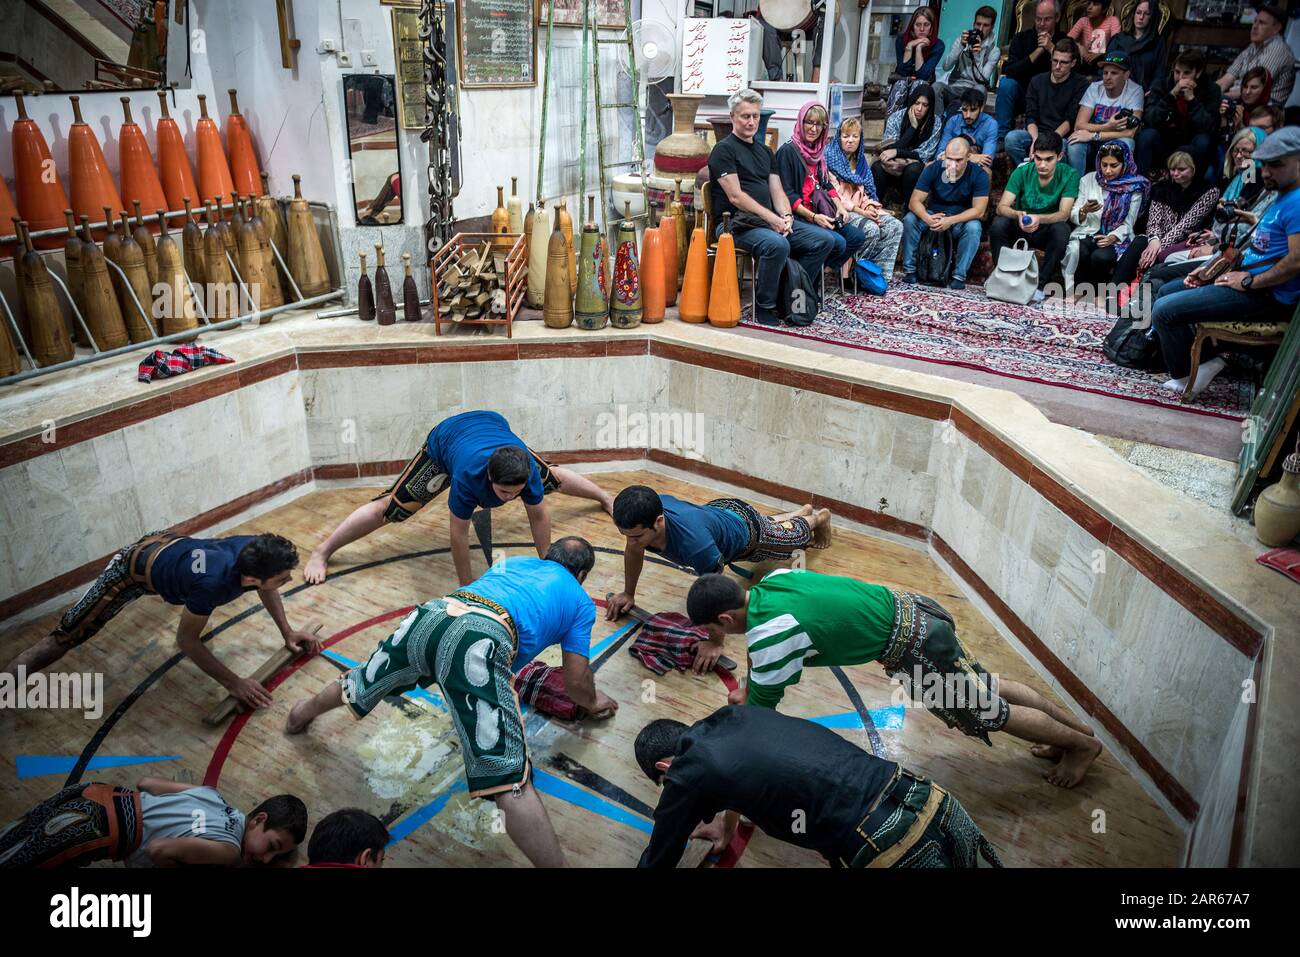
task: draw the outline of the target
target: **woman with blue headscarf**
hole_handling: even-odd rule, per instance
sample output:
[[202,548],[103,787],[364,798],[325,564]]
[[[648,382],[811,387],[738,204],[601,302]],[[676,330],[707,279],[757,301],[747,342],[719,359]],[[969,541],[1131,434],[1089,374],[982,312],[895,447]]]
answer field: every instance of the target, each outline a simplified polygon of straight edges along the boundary
[[[836,136],[832,137],[825,148],[825,160],[833,183],[847,212],[847,221],[858,227],[867,237],[856,258],[870,260],[878,266],[887,282],[892,279],[903,230],[902,223],[885,209],[880,203],[871,169],[871,162],[861,144],[861,123],[856,117],[843,120]],[[847,262],[844,267],[846,276],[852,264]]]
[[1097,169],[1080,180],[1079,196],[1070,216],[1075,225],[1062,267],[1068,292],[1075,283],[1111,283],[1125,286],[1135,278],[1140,257],[1147,244],[1146,236],[1136,236],[1134,228],[1150,186],[1149,181],[1138,173],[1130,148],[1124,140],[1111,140],[1098,149],[1096,160]]

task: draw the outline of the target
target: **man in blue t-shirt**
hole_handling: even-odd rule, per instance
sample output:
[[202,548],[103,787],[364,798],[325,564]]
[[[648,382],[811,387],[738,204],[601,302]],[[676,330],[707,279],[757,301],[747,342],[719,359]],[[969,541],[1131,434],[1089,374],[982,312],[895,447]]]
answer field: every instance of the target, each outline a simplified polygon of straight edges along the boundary
[[[1254,153],[1265,187],[1279,194],[1257,225],[1239,268],[1225,273],[1206,286],[1199,268],[1181,280],[1164,283],[1156,297],[1151,318],[1170,378],[1162,387],[1192,397],[1202,392],[1226,365],[1219,355],[1200,363],[1194,381],[1190,382],[1190,353],[1197,323],[1230,319],[1239,323],[1281,323],[1290,320],[1300,299],[1300,128],[1287,126],[1269,135]],[[1202,357],[1210,347],[1208,343],[1202,346]]]
[[[624,591],[608,600],[606,618],[613,621],[632,608],[646,550],[700,575],[719,572],[732,562],[786,561],[805,548],[827,548],[831,539],[830,511],[806,505],[797,511],[768,517],[741,499],[716,499],[701,507],[640,485],[624,488],[614,500],[613,519],[626,539]],[[723,653],[723,642],[701,641],[692,668],[697,674],[710,672]]]
[[545,559],[507,558],[478,579],[441,600],[435,599],[417,607],[367,659],[311,698],[302,699],[291,708],[285,730],[292,735],[303,732],[317,717],[346,704],[354,718],[364,718],[385,699],[437,683],[459,738],[470,796],[491,797],[505,816],[507,834],[536,866],[563,866],[565,858],[531,780],[525,731],[512,676],[547,646],[560,645],[564,692],[577,706],[592,715],[613,714],[619,704],[597,689],[588,659],[596,609],[581,586],[594,566],[595,551],[585,539],[569,536],[549,547]]
[[511,431],[506,419],[495,411],[471,411],[445,419],[431,430],[425,444],[388,489],[353,512],[310,556],[303,577],[308,584],[318,584],[326,579],[328,561],[336,551],[389,523],[405,521],[443,491],[448,491],[451,551],[459,582],[463,585],[472,580],[469,542],[470,520],[476,508],[493,509],[518,498],[524,503],[538,556],[544,556],[551,543],[550,517],[542,496],[555,491],[599,502],[607,513],[612,510],[612,497],[593,482],[571,470],[548,465]]
[[968,270],[978,249],[981,237],[981,222],[987,208],[989,193],[989,177],[983,168],[971,161],[971,143],[964,136],[958,136],[947,143],[941,157],[923,171],[910,198],[909,209],[904,218],[903,253],[904,282],[917,283],[916,253],[923,233],[949,231],[957,251],[949,288],[964,289]]
[[3,673],[18,676],[20,666],[27,673],[39,671],[57,661],[71,649],[89,640],[130,602],[143,595],[156,595],[169,604],[183,606],[176,633],[179,649],[242,704],[251,709],[269,706],[272,695],[253,677],[240,677],[222,663],[201,640],[211,614],[219,607],[254,589],[278,628],[286,646],[297,652],[318,652],[321,642],[311,634],[294,630],[288,623],[278,589],[288,583],[299,560],[296,547],[284,537],[272,534],[231,536],[219,539],[186,538],[167,532],[155,532],[118,551],[80,600],[64,613],[52,633],[11,660]]

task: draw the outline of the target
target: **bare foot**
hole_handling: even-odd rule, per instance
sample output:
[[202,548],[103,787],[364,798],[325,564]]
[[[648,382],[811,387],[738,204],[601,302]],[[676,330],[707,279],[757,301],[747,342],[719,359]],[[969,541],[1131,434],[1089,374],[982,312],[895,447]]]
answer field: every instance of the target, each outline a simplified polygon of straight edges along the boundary
[[308,698],[299,701],[292,707],[287,719],[285,729],[286,733],[291,735],[303,733],[308,727],[313,719],[309,718],[303,720],[302,715],[312,699]]
[[1043,775],[1050,784],[1065,788],[1072,788],[1082,781],[1088,769],[1102,751],[1101,742],[1094,739],[1087,748],[1067,751],[1059,763]]
[[607,493],[601,501],[602,509],[612,518],[613,516],[613,511],[612,513],[614,498]]
[[313,552],[310,557],[304,569],[304,581],[309,584],[318,584],[323,582],[327,575],[327,558],[318,552]]
[[809,518],[813,513],[813,507],[809,503],[799,509],[789,512],[771,516],[770,517],[771,522],[780,523],[789,521],[797,517]]
[[1035,744],[1030,746],[1029,750],[1034,757],[1049,760],[1059,760],[1063,755],[1063,749],[1056,746],[1045,744]]
[[832,539],[831,514],[829,509],[824,508],[815,511],[812,517],[813,539],[813,547],[823,549],[830,546]]

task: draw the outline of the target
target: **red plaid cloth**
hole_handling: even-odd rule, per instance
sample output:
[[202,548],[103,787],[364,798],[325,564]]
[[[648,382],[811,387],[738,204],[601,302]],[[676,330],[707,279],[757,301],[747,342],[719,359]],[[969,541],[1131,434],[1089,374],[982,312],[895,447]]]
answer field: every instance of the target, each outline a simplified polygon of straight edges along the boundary
[[172,377],[207,365],[230,363],[235,360],[211,348],[194,346],[181,346],[171,352],[156,350],[142,361],[138,368],[138,382],[149,383],[158,378]]
[[529,704],[542,713],[563,720],[576,720],[584,715],[585,711],[572,700],[565,691],[561,667],[547,666],[538,661],[531,661],[514,677],[514,687],[522,702]]
[[663,675],[674,668],[684,671],[690,668],[694,661],[698,642],[707,640],[708,636],[704,629],[692,625],[688,617],[679,613],[661,613],[653,616],[646,622],[629,648],[630,653],[656,674]]

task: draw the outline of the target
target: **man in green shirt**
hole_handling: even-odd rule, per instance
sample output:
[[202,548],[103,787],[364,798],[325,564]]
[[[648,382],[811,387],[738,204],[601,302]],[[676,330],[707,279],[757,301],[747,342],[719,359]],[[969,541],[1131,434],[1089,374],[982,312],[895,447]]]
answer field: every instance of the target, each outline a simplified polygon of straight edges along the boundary
[[877,661],[910,692],[914,700],[946,723],[989,744],[988,732],[1002,730],[1034,743],[1033,754],[1058,761],[1044,776],[1051,783],[1069,789],[1080,782],[1102,747],[1087,726],[1024,684],[991,675],[969,655],[957,637],[952,616],[932,599],[845,577],[779,568],[751,587],[747,595],[737,581],[717,573],[699,577],[687,595],[687,613],[695,625],[704,627],[715,642],[727,634],[745,634],[749,661],[748,685],[733,692],[728,701],[775,708],[787,688],[799,682],[804,667],[862,664]]
[[1033,164],[1022,164],[1012,171],[1000,200],[989,233],[992,259],[997,262],[1002,249],[1023,238],[1032,249],[1042,249],[1044,254],[1039,273],[1037,290],[1032,301],[1041,302],[1044,297],[1043,289],[1057,274],[1068,243],[1071,230],[1069,215],[1079,192],[1080,178],[1076,170],[1062,161],[1063,145],[1060,135],[1053,130],[1040,131],[1033,148]]

